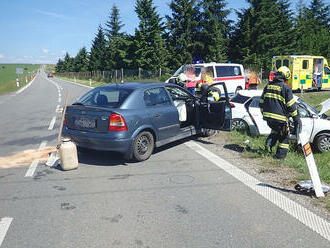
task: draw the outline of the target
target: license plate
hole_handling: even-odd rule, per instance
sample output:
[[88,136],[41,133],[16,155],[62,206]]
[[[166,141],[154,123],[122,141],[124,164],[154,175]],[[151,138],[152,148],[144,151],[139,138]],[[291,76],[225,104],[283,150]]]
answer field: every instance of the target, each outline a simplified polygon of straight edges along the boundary
[[95,128],[95,120],[86,119],[84,118],[80,118],[82,119],[78,119],[74,121],[75,126],[85,128]]

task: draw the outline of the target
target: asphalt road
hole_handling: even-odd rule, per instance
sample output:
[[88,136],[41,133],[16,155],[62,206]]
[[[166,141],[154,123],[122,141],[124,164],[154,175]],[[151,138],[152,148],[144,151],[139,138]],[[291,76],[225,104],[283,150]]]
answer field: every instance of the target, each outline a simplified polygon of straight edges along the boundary
[[[196,152],[192,147],[197,142],[186,140],[156,150],[149,160],[141,163],[126,163],[121,156],[115,153],[103,152],[79,153],[79,169],[66,172],[39,164],[31,177],[25,176],[30,164],[20,168],[0,169],[0,247],[34,247],[157,247],[321,247],[329,247],[329,241],[253,190],[229,173],[231,169],[223,170],[200,152]],[[42,142],[47,141],[47,145],[54,145],[60,120],[60,110],[56,114],[57,105],[63,105],[66,91],[70,90],[70,103],[90,89],[55,79],[47,79],[43,74],[38,76],[30,86],[20,94],[0,96],[0,114],[1,118],[0,137],[0,157],[27,149],[38,148]],[[51,130],[49,130],[55,115],[57,119]],[[61,96],[59,100],[59,87]]]

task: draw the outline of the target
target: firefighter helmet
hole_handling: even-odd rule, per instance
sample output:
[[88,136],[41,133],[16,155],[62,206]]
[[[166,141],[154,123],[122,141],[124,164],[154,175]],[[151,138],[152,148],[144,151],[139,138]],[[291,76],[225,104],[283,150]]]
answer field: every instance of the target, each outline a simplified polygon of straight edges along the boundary
[[285,66],[281,66],[277,71],[282,73],[284,75],[285,79],[286,80],[290,78],[291,77],[291,73],[289,68]]

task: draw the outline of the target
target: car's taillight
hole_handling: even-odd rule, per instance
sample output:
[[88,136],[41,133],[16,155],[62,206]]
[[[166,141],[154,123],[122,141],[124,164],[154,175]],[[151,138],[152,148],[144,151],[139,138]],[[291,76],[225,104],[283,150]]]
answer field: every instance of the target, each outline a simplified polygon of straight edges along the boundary
[[229,103],[232,109],[233,108],[236,106],[232,103]]
[[115,113],[113,113],[110,115],[109,122],[109,131],[127,131],[127,126],[124,117],[119,114]]

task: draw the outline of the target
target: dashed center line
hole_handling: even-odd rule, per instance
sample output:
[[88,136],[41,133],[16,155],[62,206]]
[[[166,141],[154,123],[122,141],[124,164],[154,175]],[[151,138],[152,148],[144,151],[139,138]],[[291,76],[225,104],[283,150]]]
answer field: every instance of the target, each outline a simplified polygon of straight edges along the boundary
[[52,119],[48,128],[48,130],[52,130],[54,127],[56,121],[56,117],[55,115]]
[[[33,176],[36,169],[38,165],[39,161],[40,160],[34,160],[31,164],[28,170],[25,175],[25,177],[31,177]],[[46,147],[47,143],[47,141],[42,141],[39,147],[39,151],[40,150]]]
[[14,218],[9,217],[5,217],[0,220],[0,246],[2,245],[2,241],[3,242],[7,232],[13,219]]

